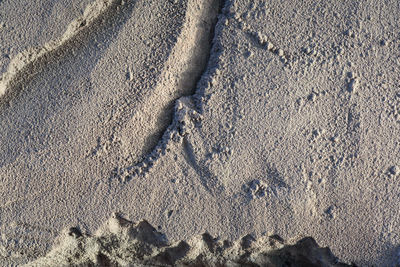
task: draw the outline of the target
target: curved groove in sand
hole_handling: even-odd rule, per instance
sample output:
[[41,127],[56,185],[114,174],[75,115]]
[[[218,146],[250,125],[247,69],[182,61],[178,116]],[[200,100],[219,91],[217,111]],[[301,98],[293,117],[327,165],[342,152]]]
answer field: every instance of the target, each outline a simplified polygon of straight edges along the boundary
[[[164,153],[168,142],[172,138],[177,138],[177,131],[183,130],[179,126],[183,121],[188,116],[195,120],[199,119],[200,115],[194,110],[192,101],[189,96],[195,94],[198,82],[206,70],[210,59],[213,37],[219,14],[223,6],[224,0],[206,0],[200,2],[196,0],[189,0],[185,16],[185,21],[181,32],[163,69],[156,87],[152,90],[150,95],[146,98],[146,102],[138,104],[136,112],[129,123],[132,125],[141,125],[141,121],[145,118],[151,117],[156,118],[137,130],[137,136],[143,136],[143,142],[144,160],[133,159],[132,165],[126,168],[116,168],[116,174],[124,181],[129,180],[136,175],[145,174],[159,156]],[[157,105],[149,105],[149,103],[157,103]]]
[[91,27],[101,16],[114,7],[121,4],[121,0],[97,0],[87,6],[82,16],[76,19],[71,22],[62,36],[45,44],[41,47],[37,48],[31,48],[18,54],[10,63],[7,70],[0,78],[0,97],[13,93],[8,91],[11,89],[12,85],[16,83],[21,79],[31,75],[30,69],[37,62],[46,57],[50,53],[55,52],[63,47],[68,41],[72,39],[84,30]]
[[[217,22],[218,15],[223,5],[223,0],[205,0],[200,2],[196,0],[188,0],[184,24],[159,78],[157,86],[146,95],[146,101],[136,103],[135,110],[128,124],[144,126],[135,129],[143,144],[142,154],[132,159],[129,167],[117,170],[123,177],[146,173],[148,169],[159,156],[165,152],[166,143],[180,131],[182,130],[180,125],[188,116],[195,120],[199,120],[199,114],[194,110],[192,100],[184,97],[193,95],[196,90],[197,84],[206,69],[210,56],[215,27]],[[18,84],[22,84],[37,72],[38,66],[46,63],[53,53],[64,53],[64,47],[70,42],[74,41],[79,33],[89,30],[109,12],[113,12],[116,7],[125,3],[121,0],[97,0],[87,6],[82,16],[72,21],[62,36],[45,44],[38,48],[31,48],[18,54],[10,63],[7,70],[0,78],[0,102],[7,101],[18,93]],[[139,123],[144,118],[154,118],[144,125]],[[157,105],[149,105],[149,103],[157,103]],[[124,129],[118,129],[119,134]]]

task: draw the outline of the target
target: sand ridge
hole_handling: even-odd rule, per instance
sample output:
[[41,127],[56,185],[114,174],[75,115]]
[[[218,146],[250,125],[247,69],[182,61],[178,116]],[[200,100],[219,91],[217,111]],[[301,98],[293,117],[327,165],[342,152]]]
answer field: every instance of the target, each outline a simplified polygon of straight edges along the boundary
[[25,79],[31,75],[30,72],[33,64],[37,64],[38,60],[43,60],[48,54],[53,53],[58,49],[62,49],[66,42],[73,38],[82,31],[90,27],[106,12],[117,5],[121,4],[121,1],[115,0],[99,0],[93,2],[87,6],[82,16],[72,21],[68,26],[63,35],[59,38],[46,43],[41,47],[35,48],[31,48],[18,54],[15,58],[12,59],[8,66],[7,70],[0,78],[0,97],[6,94],[8,90],[12,90],[12,83],[19,83],[18,79],[22,79],[21,76]]
[[297,240],[284,241],[278,236],[264,236],[257,239],[250,235],[245,236],[239,240],[231,242],[214,238],[207,233],[194,237],[187,241],[178,241],[173,244],[169,244],[165,235],[158,231],[146,221],[142,221],[136,224],[115,213],[93,236],[81,233],[79,229],[73,228],[64,231],[59,238],[58,243],[46,256],[24,266],[113,266],[268,266],[275,267],[291,264],[295,266],[351,266],[342,263],[334,256],[328,248],[320,248],[313,238],[304,238]]
[[[220,0],[202,1],[201,5],[196,1],[188,1],[184,24],[175,45],[164,66],[156,87],[150,91],[146,101],[135,107],[137,111],[119,134],[123,136],[134,130],[137,138],[142,138],[135,143],[143,143],[144,155],[131,155],[131,166],[125,167],[116,167],[115,172],[116,177],[123,181],[128,181],[138,175],[145,175],[159,157],[164,154],[169,141],[173,140],[178,141],[189,129],[190,120],[199,122],[200,116],[189,97],[196,92],[197,84],[206,69],[214,36],[214,29],[217,22],[217,18],[224,3]],[[143,119],[150,117],[156,117],[138,129],[137,127]],[[185,122],[186,115],[192,118]],[[153,105],[148,103],[158,103]]]

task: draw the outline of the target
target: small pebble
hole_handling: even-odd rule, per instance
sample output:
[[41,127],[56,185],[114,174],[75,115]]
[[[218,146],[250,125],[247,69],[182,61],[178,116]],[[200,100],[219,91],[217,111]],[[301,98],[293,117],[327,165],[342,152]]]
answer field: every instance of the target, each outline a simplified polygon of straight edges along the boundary
[[350,91],[350,93],[355,91],[358,87],[359,83],[358,79],[354,78],[352,78],[348,81],[348,85],[347,89],[349,93]]
[[349,79],[354,78],[354,76],[353,72],[347,72],[347,76]]
[[313,100],[314,102],[316,98],[316,94],[315,93],[311,93],[308,97],[308,100],[313,102]]
[[306,47],[308,48],[304,49],[304,52],[307,54],[311,54],[312,51],[310,47]]
[[389,168],[389,173],[392,175],[399,175],[400,173],[400,168],[397,166],[393,166]]
[[226,27],[229,23],[229,20],[227,19],[225,19],[224,24]]
[[246,58],[250,58],[253,54],[252,51],[248,50],[250,51],[246,51],[244,54],[244,55]]
[[346,31],[345,34],[346,35],[350,37],[354,38],[355,36],[354,32],[350,29]]
[[336,210],[335,206],[331,205],[333,206],[329,206],[325,211],[326,216],[327,215],[329,219],[334,219],[336,217],[335,214],[336,216],[335,212],[336,214],[335,210]]
[[274,49],[274,45],[270,42],[266,42],[266,48],[271,51]]

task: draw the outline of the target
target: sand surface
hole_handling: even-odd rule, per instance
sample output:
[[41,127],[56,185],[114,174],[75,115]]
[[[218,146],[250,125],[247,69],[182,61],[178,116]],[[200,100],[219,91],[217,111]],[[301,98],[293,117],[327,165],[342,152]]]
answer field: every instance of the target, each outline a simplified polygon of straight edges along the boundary
[[61,242],[52,249],[46,256],[29,263],[26,267],[65,266],[108,266],[221,266],[237,267],[248,266],[266,266],[270,267],[293,266],[313,266],[342,267],[351,266],[341,263],[328,248],[320,248],[313,238],[304,238],[293,244],[285,242],[278,236],[264,236],[257,239],[250,235],[245,236],[239,240],[233,242],[213,237],[207,233],[193,237],[186,241],[178,241],[173,244],[169,244],[165,235],[157,230],[146,221],[142,221],[136,224],[123,218],[116,213],[93,235],[83,234],[76,228],[72,228],[63,232],[60,238]]
[[398,207],[400,193],[400,1],[366,1],[178,0],[77,0],[40,1],[0,0],[0,264],[7,266],[26,264],[48,255],[46,262],[51,265],[51,252],[71,241],[62,231],[75,227],[90,237],[117,212],[130,221],[147,221],[167,236],[170,244],[180,240],[188,240],[206,232],[223,240],[238,240],[249,233],[258,238],[277,235],[284,240],[293,240],[293,244],[305,237],[312,237],[320,247],[327,247],[344,263],[362,266],[395,266],[400,263],[400,216]]

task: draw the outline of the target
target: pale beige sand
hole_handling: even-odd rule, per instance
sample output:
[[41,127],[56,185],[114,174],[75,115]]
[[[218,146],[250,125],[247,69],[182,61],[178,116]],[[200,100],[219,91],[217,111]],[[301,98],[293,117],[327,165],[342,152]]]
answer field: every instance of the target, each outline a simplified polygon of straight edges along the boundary
[[167,235],[171,242],[206,233],[235,241],[248,233],[257,236],[277,234],[285,239],[297,239],[311,235],[321,247],[329,247],[343,262],[366,266],[392,266],[399,264],[400,224],[398,205],[400,198],[400,5],[398,1],[312,1],[176,0],[137,0],[47,1],[31,2],[3,0],[0,4],[0,64],[2,71],[0,85],[0,148],[0,264],[13,266],[30,262],[48,253],[60,233],[66,228],[77,227],[90,235],[106,222],[113,212],[121,212],[131,221],[147,220]]
[[249,266],[266,266],[270,267],[291,266],[324,266],[338,267],[351,266],[340,263],[328,248],[320,248],[312,238],[304,238],[300,240],[285,242],[278,236],[264,236],[257,239],[250,235],[245,236],[239,240],[232,242],[215,238],[206,233],[194,237],[187,241],[178,241],[173,244],[169,244],[165,235],[158,231],[147,222],[143,221],[135,224],[115,214],[93,235],[82,234],[77,228],[72,228],[63,232],[59,238],[59,242],[46,256],[26,265],[34,267],[57,266],[115,266],[226,266],[234,267]]

